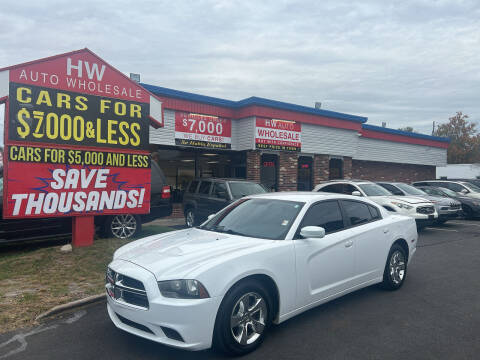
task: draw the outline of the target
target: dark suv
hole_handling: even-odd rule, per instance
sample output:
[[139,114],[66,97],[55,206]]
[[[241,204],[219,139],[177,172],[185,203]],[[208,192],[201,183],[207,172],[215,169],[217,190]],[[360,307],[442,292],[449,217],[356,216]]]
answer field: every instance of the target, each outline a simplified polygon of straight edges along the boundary
[[202,178],[191,181],[188,185],[184,194],[183,201],[183,206],[186,224],[189,228],[195,226],[206,220],[210,214],[216,213],[232,202],[245,196],[268,192],[263,186],[257,183],[238,179]]
[[[131,214],[113,215],[95,216],[95,226],[100,229],[102,235],[109,237],[127,238],[137,234],[141,228],[142,223],[150,221],[160,217],[169,216],[172,212],[172,206],[170,196],[170,187],[167,185],[165,176],[159,166],[152,160],[151,169],[151,198],[150,213],[138,215]],[[3,179],[0,173],[0,243],[6,243],[33,240],[50,239],[53,237],[69,237],[72,230],[72,222],[71,217],[30,218],[20,219],[3,219],[2,215],[3,203]]]

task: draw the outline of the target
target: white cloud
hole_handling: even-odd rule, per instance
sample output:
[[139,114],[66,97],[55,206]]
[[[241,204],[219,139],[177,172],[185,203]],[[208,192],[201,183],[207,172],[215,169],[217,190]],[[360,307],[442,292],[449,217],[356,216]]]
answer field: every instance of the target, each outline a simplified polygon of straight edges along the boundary
[[253,95],[306,105],[321,101],[325,109],[367,116],[373,125],[386,121],[389,127],[411,126],[426,132],[430,131],[432,121],[443,122],[460,109],[474,120],[480,119],[480,103],[477,98],[480,88],[480,75],[478,70],[480,41],[480,7],[477,1],[364,1],[355,3],[348,1],[212,1],[118,1],[113,4],[99,6],[99,1],[85,1],[69,4],[59,1],[34,1],[11,2],[0,10],[0,67],[85,47],[89,48],[121,71],[141,73],[143,82],[191,92],[237,100]]

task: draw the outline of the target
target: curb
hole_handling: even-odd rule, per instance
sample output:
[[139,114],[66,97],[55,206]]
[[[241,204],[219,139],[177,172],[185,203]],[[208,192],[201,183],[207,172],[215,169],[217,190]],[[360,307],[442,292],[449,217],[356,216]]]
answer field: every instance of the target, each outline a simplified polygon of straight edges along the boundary
[[88,304],[98,302],[105,301],[106,297],[106,293],[102,293],[77,300],[64,304],[58,305],[39,315],[35,318],[35,322],[51,315],[57,314],[64,311],[69,310]]

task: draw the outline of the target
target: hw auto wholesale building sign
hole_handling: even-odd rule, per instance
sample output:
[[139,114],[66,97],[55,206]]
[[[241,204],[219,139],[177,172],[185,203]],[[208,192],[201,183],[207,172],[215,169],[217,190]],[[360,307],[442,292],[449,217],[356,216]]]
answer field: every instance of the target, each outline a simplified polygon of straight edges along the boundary
[[176,112],[175,117],[175,141],[176,145],[201,147],[213,149],[231,149],[231,120],[229,119],[206,115],[183,112]]
[[161,108],[161,104],[144,89],[107,64],[89,50],[85,49],[0,70],[0,98],[8,85],[5,123],[4,218],[76,216],[128,213],[149,213],[150,192],[149,123],[161,126]]
[[257,149],[264,149],[288,151],[301,151],[301,123],[293,121],[261,118],[256,118],[255,139],[255,144]]

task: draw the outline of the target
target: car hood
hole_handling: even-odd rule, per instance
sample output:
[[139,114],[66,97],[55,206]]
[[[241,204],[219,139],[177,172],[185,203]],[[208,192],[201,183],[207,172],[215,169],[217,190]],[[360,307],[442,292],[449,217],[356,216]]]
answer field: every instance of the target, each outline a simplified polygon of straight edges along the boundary
[[431,204],[431,202],[425,198],[409,196],[397,196],[391,195],[393,196],[374,196],[368,197],[372,200],[380,204],[389,204],[393,201],[403,202],[406,203],[415,205],[420,204]]
[[176,231],[141,239],[126,245],[117,250],[114,255],[114,260],[122,260],[131,262],[144,268],[154,274],[158,281],[176,278],[181,278],[203,266],[221,261],[225,261],[240,254],[249,254],[258,248],[271,246],[274,240],[258,239],[208,231],[194,228]]
[[421,195],[423,196],[418,196],[420,197],[433,202],[439,205],[445,206],[445,205],[449,206],[452,203],[457,203],[459,202],[453,199],[438,196],[430,195]]

